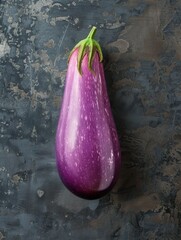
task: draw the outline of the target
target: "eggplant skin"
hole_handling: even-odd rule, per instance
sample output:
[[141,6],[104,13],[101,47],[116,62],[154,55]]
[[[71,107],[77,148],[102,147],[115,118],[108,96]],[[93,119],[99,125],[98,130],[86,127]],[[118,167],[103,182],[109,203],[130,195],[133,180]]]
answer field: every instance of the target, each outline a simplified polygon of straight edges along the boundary
[[98,52],[95,50],[92,61],[92,70],[89,69],[88,64],[88,53],[85,54],[82,60],[81,67],[82,74],[77,70],[77,63],[78,49],[75,49],[71,55],[68,66],[64,94],[56,135],[56,157],[58,172],[65,186],[76,195],[83,198],[90,199],[100,198],[111,190],[119,176],[121,162],[120,147],[117,133],[111,110],[106,87],[103,65],[100,61]]

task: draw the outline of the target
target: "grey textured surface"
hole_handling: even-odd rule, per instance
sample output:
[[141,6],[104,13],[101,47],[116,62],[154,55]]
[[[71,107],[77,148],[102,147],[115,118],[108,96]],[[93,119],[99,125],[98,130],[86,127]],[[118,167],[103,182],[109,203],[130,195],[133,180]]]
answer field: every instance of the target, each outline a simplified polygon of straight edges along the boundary
[[[73,0],[0,0],[0,7],[0,239],[17,240],[32,240],[36,239],[61,240],[176,240],[181,239],[180,231],[181,223],[181,61],[181,0],[175,0]],[[111,193],[101,199],[93,201],[83,200],[74,196],[65,189],[60,181],[56,170],[54,148],[54,139],[58,118],[61,99],[63,94],[68,55],[73,46],[88,33],[89,29],[92,25],[96,25],[98,29],[96,37],[103,49],[104,57],[104,63],[111,104],[122,146],[123,163],[119,181]]]

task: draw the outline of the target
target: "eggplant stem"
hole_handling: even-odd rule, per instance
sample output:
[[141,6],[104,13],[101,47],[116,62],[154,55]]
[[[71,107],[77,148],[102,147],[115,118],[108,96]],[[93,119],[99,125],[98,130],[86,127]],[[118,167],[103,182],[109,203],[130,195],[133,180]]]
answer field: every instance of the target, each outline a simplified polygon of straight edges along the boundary
[[102,62],[103,58],[103,56],[101,48],[98,42],[95,40],[93,38],[96,32],[97,27],[93,26],[87,37],[79,42],[72,50],[70,53],[68,60],[69,63],[69,61],[71,56],[75,49],[78,49],[77,66],[78,70],[81,76],[82,74],[82,72],[81,65],[84,57],[88,50],[88,67],[91,72],[94,72],[92,68],[92,64],[95,51],[97,51],[99,56],[100,62]]
[[93,26],[87,37],[88,38],[93,39],[97,29],[95,26]]

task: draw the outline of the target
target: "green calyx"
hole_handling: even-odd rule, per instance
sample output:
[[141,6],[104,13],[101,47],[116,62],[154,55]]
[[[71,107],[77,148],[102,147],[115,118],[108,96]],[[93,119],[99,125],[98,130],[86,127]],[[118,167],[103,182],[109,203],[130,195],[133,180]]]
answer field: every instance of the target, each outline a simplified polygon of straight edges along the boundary
[[87,52],[88,52],[88,67],[90,71],[93,71],[92,67],[93,57],[95,52],[97,51],[99,55],[100,62],[102,62],[103,58],[103,56],[101,48],[99,44],[96,40],[93,39],[94,36],[96,31],[96,27],[94,26],[93,26],[90,32],[87,37],[79,42],[73,49],[70,53],[68,61],[69,61],[70,58],[75,49],[79,48],[78,49],[77,67],[80,74],[82,74],[81,65],[84,57]]

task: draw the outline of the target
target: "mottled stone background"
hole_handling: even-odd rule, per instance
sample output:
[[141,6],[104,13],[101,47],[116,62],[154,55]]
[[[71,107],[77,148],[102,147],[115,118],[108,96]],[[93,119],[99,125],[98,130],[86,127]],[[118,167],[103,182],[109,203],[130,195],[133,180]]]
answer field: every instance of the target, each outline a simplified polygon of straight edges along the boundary
[[[181,80],[181,0],[176,0],[0,0],[0,239],[15,240],[131,240],[181,240]],[[54,139],[59,114],[60,104],[63,95],[68,53],[81,38],[86,36],[92,24],[98,27],[96,37],[103,49],[105,70],[111,104],[122,146],[123,163],[119,181],[111,193],[101,199],[93,201],[79,199],[67,191],[60,181],[56,170],[54,150]]]

